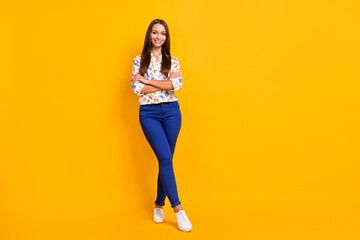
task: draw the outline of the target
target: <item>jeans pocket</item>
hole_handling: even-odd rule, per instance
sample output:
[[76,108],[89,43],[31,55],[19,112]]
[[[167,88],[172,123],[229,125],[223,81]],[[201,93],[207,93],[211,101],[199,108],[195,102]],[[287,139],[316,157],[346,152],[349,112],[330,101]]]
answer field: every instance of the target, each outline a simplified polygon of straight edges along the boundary
[[146,117],[147,115],[147,111],[144,109],[140,109],[139,112],[139,118],[140,120]]
[[173,103],[172,101],[172,108],[179,108],[180,107],[178,101],[174,101]]
[[139,112],[145,112],[147,110],[146,106],[142,105],[140,105]]

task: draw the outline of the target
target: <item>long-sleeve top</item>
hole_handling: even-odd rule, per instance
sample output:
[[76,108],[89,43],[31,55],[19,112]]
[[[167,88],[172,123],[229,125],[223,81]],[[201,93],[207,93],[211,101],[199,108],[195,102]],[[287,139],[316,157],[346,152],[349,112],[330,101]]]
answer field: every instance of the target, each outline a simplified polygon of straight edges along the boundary
[[[161,89],[157,91],[148,93],[141,93],[141,89],[146,85],[139,81],[134,81],[135,74],[139,72],[140,63],[141,55],[139,55],[134,58],[133,63],[133,67],[131,80],[132,84],[132,88],[135,94],[139,96],[139,105],[153,104],[157,104],[163,102],[171,102],[179,100],[174,92],[182,88],[183,83],[181,73],[179,77],[169,79],[173,85],[174,89],[170,90]],[[156,59],[155,55],[151,52],[151,61],[147,73],[145,73],[145,78],[149,80],[157,80],[161,81],[163,80],[167,80],[165,75],[160,72],[161,68],[162,59],[162,55],[159,56],[159,59]],[[180,71],[180,67],[179,60],[175,57],[171,56],[171,69],[169,73],[169,77],[171,72],[176,72]]]

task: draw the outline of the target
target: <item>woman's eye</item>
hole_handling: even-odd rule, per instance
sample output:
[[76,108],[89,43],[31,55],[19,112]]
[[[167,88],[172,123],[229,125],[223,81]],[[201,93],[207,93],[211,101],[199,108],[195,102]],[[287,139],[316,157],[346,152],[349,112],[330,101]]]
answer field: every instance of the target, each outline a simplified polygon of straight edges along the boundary
[[[162,33],[162,35],[166,35],[166,33]],[[153,32],[153,34],[156,34],[156,32]]]

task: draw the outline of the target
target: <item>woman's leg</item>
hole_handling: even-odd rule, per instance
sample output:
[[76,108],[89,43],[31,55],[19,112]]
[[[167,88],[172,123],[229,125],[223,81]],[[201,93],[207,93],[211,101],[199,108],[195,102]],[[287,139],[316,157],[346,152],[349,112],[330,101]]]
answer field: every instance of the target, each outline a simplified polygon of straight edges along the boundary
[[167,138],[172,155],[174,158],[174,155],[176,144],[181,127],[182,119],[181,113],[179,108],[178,105],[173,105],[178,102],[174,102],[174,104],[169,108],[167,110],[163,120],[163,125],[165,134]]
[[[162,124],[164,129],[165,134],[167,138],[172,156],[173,158],[177,140],[181,127],[181,123],[182,119],[180,110],[172,107],[166,109],[167,114],[166,114]],[[157,198],[155,202],[155,204],[159,206],[162,206],[166,203],[164,203],[166,196],[166,192],[161,181],[160,175],[160,171],[159,171],[157,183]]]
[[[167,136],[165,133],[165,128],[167,132],[168,128],[163,126],[162,116],[155,115],[155,111],[147,109],[140,117],[140,123],[143,130],[144,134],[153,150],[158,160],[159,167],[158,184],[158,189],[159,195],[155,202],[156,205],[163,206],[166,195],[167,195],[170,201],[172,207],[180,204],[178,196],[176,182],[173,168],[173,164],[172,160],[173,152],[170,147]],[[159,186],[159,179],[160,181],[160,189]]]
[[158,172],[157,189],[157,197],[155,203],[155,204],[159,206],[163,206],[165,205],[165,201],[166,197],[167,196],[166,191],[162,182],[160,175],[160,171]]

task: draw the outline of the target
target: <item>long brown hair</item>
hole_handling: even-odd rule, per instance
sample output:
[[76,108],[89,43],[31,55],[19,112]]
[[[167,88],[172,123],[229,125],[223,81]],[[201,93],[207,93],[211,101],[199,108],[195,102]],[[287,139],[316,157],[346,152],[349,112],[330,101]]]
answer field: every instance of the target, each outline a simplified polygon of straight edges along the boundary
[[139,70],[140,75],[144,76],[144,74],[148,72],[147,71],[149,67],[151,59],[151,53],[152,45],[151,36],[152,28],[154,24],[161,24],[164,26],[166,33],[166,38],[164,43],[162,46],[162,61],[161,70],[160,72],[167,77],[170,71],[171,67],[170,43],[170,36],[169,29],[165,21],[161,19],[155,19],[149,25],[146,33],[145,40],[142,53],[141,58]]

